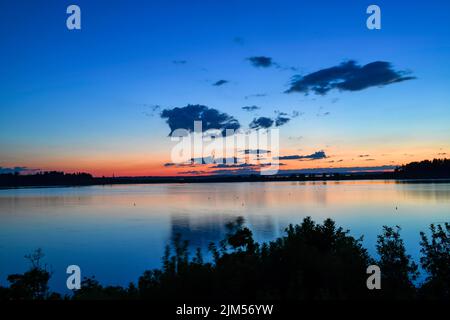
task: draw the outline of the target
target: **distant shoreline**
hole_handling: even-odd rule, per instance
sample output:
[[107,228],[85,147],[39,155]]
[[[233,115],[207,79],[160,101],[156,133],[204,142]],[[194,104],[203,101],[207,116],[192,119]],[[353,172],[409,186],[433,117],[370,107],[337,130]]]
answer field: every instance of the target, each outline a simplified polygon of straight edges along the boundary
[[0,174],[0,189],[9,188],[32,187],[52,187],[105,185],[128,184],[159,184],[182,183],[225,183],[289,181],[296,182],[319,181],[384,180],[406,181],[413,182],[443,182],[450,181],[450,159],[433,159],[432,161],[426,160],[419,162],[413,162],[397,168],[393,171],[361,172],[311,172],[307,173],[293,172],[283,172],[273,175],[247,174],[211,175],[199,176],[170,176],[166,177],[160,176],[122,177],[94,177],[88,173],[68,173],[53,171],[40,173],[29,175],[21,175],[17,173]]

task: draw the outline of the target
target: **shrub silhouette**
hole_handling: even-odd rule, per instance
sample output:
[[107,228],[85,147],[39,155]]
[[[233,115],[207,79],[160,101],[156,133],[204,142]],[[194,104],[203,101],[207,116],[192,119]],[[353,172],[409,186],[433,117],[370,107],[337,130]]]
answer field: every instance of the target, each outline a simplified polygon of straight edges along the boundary
[[425,297],[434,299],[441,298],[450,299],[450,224],[445,222],[444,226],[431,224],[430,228],[431,234],[431,242],[423,232],[420,233],[422,239],[421,244],[421,252],[423,255],[420,260],[423,268],[428,272],[428,276],[425,282],[420,289],[420,294]]
[[81,289],[75,291],[73,298],[75,300],[105,300],[116,299],[114,300],[123,299],[127,299],[130,295],[132,291],[133,287],[131,284],[129,288],[123,288],[119,286],[108,286],[104,287],[93,277],[85,277],[81,283]]
[[415,287],[413,283],[417,278],[418,274],[418,267],[415,263],[411,261],[411,257],[406,252],[403,241],[400,236],[400,232],[401,228],[397,225],[395,229],[384,225],[382,234],[378,236],[376,248],[380,258],[377,264],[381,268],[382,288],[382,295],[386,298],[413,298],[415,294]]
[[30,262],[30,269],[23,274],[13,274],[8,276],[7,280],[10,284],[9,289],[0,288],[0,297],[5,300],[33,300],[54,299],[58,299],[60,298],[58,294],[49,292],[48,282],[52,274],[47,270],[46,265],[42,265],[41,260],[43,259],[44,255],[41,249],[38,249],[33,253],[24,257]]
[[[265,300],[332,299],[449,299],[450,251],[450,226],[431,225],[431,240],[421,232],[421,265],[429,275],[420,287],[413,286],[418,274],[416,265],[406,253],[399,227],[385,227],[377,242],[378,261],[371,258],[362,244],[362,238],[356,239],[329,219],[318,225],[308,217],[299,225],[290,225],[283,236],[271,242],[260,244],[254,241],[251,230],[245,227],[242,217],[226,225],[227,231],[225,238],[217,244],[210,244],[209,249],[211,255],[206,263],[199,248],[191,259],[187,241],[183,241],[179,235],[174,237],[171,245],[167,246],[162,261],[162,269],[147,270],[140,276],[136,286],[132,283],[127,287],[103,286],[94,278],[84,278],[81,289],[74,292],[70,300],[139,299],[193,301],[215,301],[255,299]],[[10,288],[0,288],[0,299],[61,299],[59,295],[50,293],[47,284],[51,275],[41,263],[43,252],[39,250],[27,257],[31,263],[31,269],[23,274],[9,276]],[[376,264],[381,268],[382,290],[367,290],[367,266]]]

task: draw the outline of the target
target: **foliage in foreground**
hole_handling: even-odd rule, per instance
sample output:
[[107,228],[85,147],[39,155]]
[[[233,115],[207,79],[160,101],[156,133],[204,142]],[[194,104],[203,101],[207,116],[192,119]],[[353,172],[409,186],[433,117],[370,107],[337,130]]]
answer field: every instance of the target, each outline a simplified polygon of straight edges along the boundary
[[[93,278],[84,278],[82,288],[64,299],[84,300],[101,299],[181,299],[185,300],[264,299],[280,300],[285,299],[450,299],[450,224],[430,226],[431,239],[421,232],[421,266],[428,273],[425,282],[418,287],[413,284],[418,275],[418,267],[406,252],[399,228],[384,227],[377,241],[378,261],[369,256],[366,249],[362,247],[362,239],[355,239],[329,219],[318,225],[308,217],[299,225],[288,227],[284,236],[268,243],[259,244],[254,241],[251,231],[243,225],[245,221],[241,218],[226,226],[228,231],[224,240],[217,244],[211,244],[209,248],[213,258],[211,262],[204,262],[199,248],[193,258],[189,258],[188,242],[175,237],[171,247],[166,248],[162,269],[145,271],[136,284],[131,283],[127,288],[102,285]],[[23,274],[9,276],[10,287],[0,288],[0,299],[61,299],[58,294],[49,292],[47,284],[51,274],[40,262],[43,253],[38,251],[34,255],[28,256],[31,262],[31,269]],[[381,290],[368,290],[366,286],[366,268],[373,263],[381,268]]]

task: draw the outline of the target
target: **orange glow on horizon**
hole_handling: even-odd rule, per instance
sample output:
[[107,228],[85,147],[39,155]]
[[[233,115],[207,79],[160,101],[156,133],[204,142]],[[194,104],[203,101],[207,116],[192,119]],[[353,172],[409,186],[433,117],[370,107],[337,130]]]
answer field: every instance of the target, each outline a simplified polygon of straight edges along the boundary
[[[131,177],[146,176],[159,176],[163,177],[174,176],[210,175],[215,173],[214,171],[223,168],[211,168],[215,165],[203,165],[199,164],[186,166],[164,166],[171,161],[169,156],[161,154],[143,153],[134,152],[134,153],[123,153],[119,155],[111,154],[89,154],[73,156],[51,155],[20,164],[22,166],[29,168],[35,168],[40,171],[63,171],[68,173],[81,172],[86,172],[98,177],[127,176]],[[331,148],[325,150],[327,158],[312,160],[305,159],[299,160],[280,160],[280,170],[322,169],[329,168],[334,169],[341,168],[395,166],[428,159],[439,158],[445,158],[446,153],[438,153],[435,147],[413,148],[401,148],[391,149],[380,147],[375,152],[363,151],[356,152],[349,147]],[[311,154],[318,150],[311,149],[300,152],[286,149],[280,152],[280,156],[299,154]],[[9,164],[1,164],[6,168]],[[374,171],[368,168],[367,172]]]

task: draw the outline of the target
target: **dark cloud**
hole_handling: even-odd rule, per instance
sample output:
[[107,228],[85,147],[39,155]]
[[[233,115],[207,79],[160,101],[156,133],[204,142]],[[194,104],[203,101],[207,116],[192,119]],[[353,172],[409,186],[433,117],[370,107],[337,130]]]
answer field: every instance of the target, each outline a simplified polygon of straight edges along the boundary
[[282,156],[278,157],[278,160],[318,160],[327,158],[327,156],[325,152],[321,150],[308,155],[294,155]]
[[241,108],[244,110],[250,112],[255,111],[260,109],[261,108],[255,105],[251,105],[253,106],[245,106]]
[[216,81],[218,82],[213,83],[213,86],[221,86],[228,83],[229,81],[221,79],[221,80]]
[[276,128],[285,124],[291,120],[291,118],[295,118],[299,116],[301,114],[297,111],[293,111],[292,114],[293,115],[288,115],[287,113],[276,110],[275,112],[277,115],[278,116],[274,119]]
[[183,163],[177,163],[169,162],[164,164],[165,167],[170,167],[174,166],[181,167],[194,167],[202,165],[219,164],[236,164],[243,160],[236,157],[222,158],[217,158],[210,156],[206,156],[204,157],[192,158],[189,160]]
[[247,58],[254,67],[260,67],[265,68],[273,66],[274,64],[272,60],[272,58],[264,56],[255,56]]
[[297,174],[295,173],[302,174],[314,174],[337,173],[349,173],[372,172],[379,172],[392,171],[398,167],[389,165],[384,165],[385,166],[350,167],[325,168],[318,168],[298,169],[284,170],[280,170],[278,174]]
[[287,117],[283,114],[284,115],[280,114],[279,114],[275,120],[275,126],[278,127],[283,125],[290,121],[290,118]]
[[223,113],[213,108],[201,105],[189,105],[180,108],[178,107],[171,109],[164,109],[161,113],[161,118],[165,119],[171,130],[169,136],[172,135],[173,131],[177,129],[185,129],[191,132],[194,130],[194,121],[202,121],[202,130],[206,131],[210,129],[218,129],[224,131],[227,129],[231,129],[236,130],[240,128],[239,122],[233,117],[225,113]]
[[236,168],[234,169],[218,169],[211,171],[210,172],[211,175],[245,175],[258,174],[259,172],[260,171],[252,168]]
[[224,158],[217,158],[209,156],[201,158],[191,158],[190,162],[193,164],[234,164],[239,163],[240,159],[236,157]]
[[246,163],[241,163],[243,164],[219,164],[215,166],[211,167],[214,168],[220,169],[223,168],[244,168],[255,167],[255,165]]
[[268,154],[272,152],[270,150],[258,149],[247,149],[242,151],[245,154]]
[[[398,166],[390,165],[385,165],[383,166],[376,166],[354,167],[321,168],[293,169],[281,170],[277,173],[280,175],[305,174],[315,174],[338,173],[351,173],[374,172],[381,172],[392,171]],[[179,174],[204,174],[206,173],[212,175],[238,175],[259,174],[261,166],[257,166],[251,167],[227,168],[218,169],[210,171],[188,171],[182,172]],[[340,160],[336,162],[342,162]],[[284,165],[282,162],[281,166]]]
[[253,129],[263,129],[271,127],[273,125],[274,121],[273,119],[266,117],[258,117],[260,118],[255,118],[249,125],[250,128]]
[[187,174],[191,175],[204,174],[208,173],[207,171],[197,170],[191,170],[187,171],[183,171],[178,174]]
[[334,67],[324,69],[302,76],[294,76],[290,84],[290,88],[284,92],[289,93],[297,92],[306,94],[312,92],[318,95],[325,95],[331,90],[336,89],[344,91],[357,91],[376,86],[381,86],[413,79],[416,77],[408,76],[406,71],[397,71],[393,69],[391,63],[383,61],[376,61],[360,67],[355,61],[351,60]]
[[306,156],[303,156],[303,159],[308,159],[315,160],[327,158],[327,156],[325,152],[323,151],[318,151],[314,153]]
[[[238,175],[236,174],[242,175],[259,174],[261,169],[267,167],[271,166],[271,163],[252,164],[248,163],[242,163],[240,164],[219,164],[214,166],[208,167],[213,170],[204,171],[206,170],[191,170],[179,172],[178,174],[207,174],[212,176],[221,175]],[[279,163],[278,166],[285,166],[285,163]]]
[[183,65],[187,63],[187,61],[185,60],[173,60],[172,63],[178,65]]
[[286,156],[282,156],[278,157],[278,160],[296,160],[301,159],[302,156],[298,155],[290,155]]
[[252,122],[248,126],[252,129],[266,129],[271,127],[274,125],[277,127],[281,126],[287,123],[292,119],[288,117],[286,113],[282,112],[277,112],[278,114],[276,118],[274,119],[268,117],[264,117],[254,118]]
[[[259,174],[261,169],[267,167],[271,166],[271,164],[269,163],[257,164],[251,164],[243,163],[245,164],[233,165],[223,165],[217,166],[217,170],[210,171],[211,174],[216,175],[228,175],[241,174],[245,175],[250,174]],[[285,164],[280,162],[279,166],[284,166]]]
[[195,167],[195,163],[191,162],[187,163],[176,163],[168,162],[170,163],[165,163],[164,166],[166,167],[170,167],[174,166],[179,167]]

